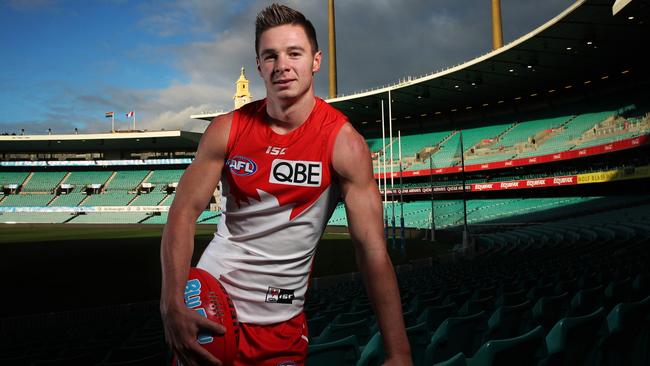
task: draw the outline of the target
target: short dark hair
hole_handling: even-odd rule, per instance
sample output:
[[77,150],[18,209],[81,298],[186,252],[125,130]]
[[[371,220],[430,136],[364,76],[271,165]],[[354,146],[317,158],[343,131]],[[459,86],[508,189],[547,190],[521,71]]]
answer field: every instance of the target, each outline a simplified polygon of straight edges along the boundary
[[263,32],[271,28],[288,24],[301,26],[304,30],[308,38],[312,48],[312,53],[315,54],[319,49],[315,29],[312,23],[301,13],[287,6],[275,3],[274,3],[261,11],[257,16],[255,26],[255,52],[257,56],[259,52],[259,40]]

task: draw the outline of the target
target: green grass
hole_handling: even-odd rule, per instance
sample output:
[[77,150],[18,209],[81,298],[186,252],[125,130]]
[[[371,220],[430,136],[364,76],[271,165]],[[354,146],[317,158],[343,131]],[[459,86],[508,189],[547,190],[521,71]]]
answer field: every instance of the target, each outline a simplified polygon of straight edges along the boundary
[[[57,241],[111,239],[152,238],[160,238],[162,235],[162,226],[157,226],[133,225],[129,226],[107,225],[100,226],[90,225],[50,225],[46,224],[20,225],[0,225],[0,243],[24,243],[49,241],[47,242]],[[196,233],[198,237],[211,236],[214,232],[214,228],[198,227]]]
[[[89,240],[101,239],[160,238],[163,230],[162,226],[140,225],[71,225],[31,224],[24,225],[0,224],[0,243],[22,243],[50,241]],[[213,225],[199,225],[196,230],[196,236],[201,240],[208,238],[212,239],[215,229]],[[350,240],[349,233],[329,233],[325,232],[323,239],[330,240]]]

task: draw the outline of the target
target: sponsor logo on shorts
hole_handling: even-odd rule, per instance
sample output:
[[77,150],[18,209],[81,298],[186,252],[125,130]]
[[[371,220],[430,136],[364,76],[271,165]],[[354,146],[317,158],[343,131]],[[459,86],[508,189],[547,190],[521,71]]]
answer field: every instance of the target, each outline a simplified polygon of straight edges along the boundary
[[272,303],[291,304],[295,297],[294,290],[282,289],[273,287],[269,287],[266,296],[266,303]]
[[240,176],[249,176],[253,174],[257,171],[257,164],[251,159],[246,157],[240,156],[236,156],[227,160],[226,164],[233,174]]
[[279,363],[278,362],[277,366],[297,366],[297,363],[293,361],[283,361]]
[[269,178],[270,183],[298,186],[315,187],[320,187],[322,179],[322,163],[319,161],[300,161],[276,159],[272,163],[271,172]]

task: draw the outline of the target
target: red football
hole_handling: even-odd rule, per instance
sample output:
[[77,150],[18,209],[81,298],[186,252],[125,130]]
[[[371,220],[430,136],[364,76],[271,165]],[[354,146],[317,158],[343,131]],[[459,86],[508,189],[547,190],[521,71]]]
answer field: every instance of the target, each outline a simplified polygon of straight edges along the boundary
[[[222,362],[224,366],[228,366],[233,364],[237,353],[239,336],[239,325],[233,304],[224,287],[219,281],[206,271],[201,269],[192,267],[189,273],[189,278],[186,284],[184,296],[184,300],[187,307],[196,311],[203,316],[226,327],[226,333],[221,336],[214,336],[210,333],[199,333],[196,341]],[[177,366],[182,364],[174,358],[172,365]]]

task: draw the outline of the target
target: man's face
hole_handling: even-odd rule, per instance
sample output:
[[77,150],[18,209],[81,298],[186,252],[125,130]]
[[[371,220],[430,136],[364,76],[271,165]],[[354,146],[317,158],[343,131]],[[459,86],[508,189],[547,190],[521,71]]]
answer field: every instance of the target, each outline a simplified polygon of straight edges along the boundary
[[268,29],[260,36],[257,62],[259,72],[265,83],[268,98],[288,101],[298,99],[311,89],[313,81],[313,74],[319,70],[322,56],[320,50],[314,54],[307,36],[303,28],[296,25],[284,25]]

